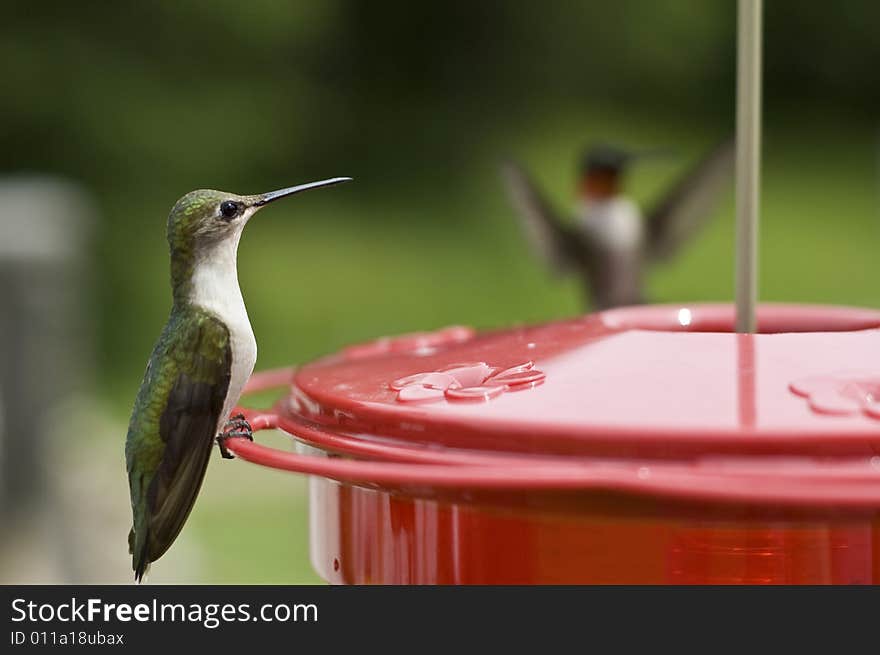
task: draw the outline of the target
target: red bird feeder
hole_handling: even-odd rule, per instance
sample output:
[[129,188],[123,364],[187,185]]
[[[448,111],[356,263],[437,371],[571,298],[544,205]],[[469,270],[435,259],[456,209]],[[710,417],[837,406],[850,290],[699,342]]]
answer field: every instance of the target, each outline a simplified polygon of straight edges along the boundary
[[313,564],[322,577],[333,583],[708,583],[879,583],[880,571],[880,312],[848,308],[776,305],[759,307],[757,334],[733,334],[734,308],[726,305],[630,307],[545,325],[481,334],[462,327],[373,341],[297,369],[256,375],[250,389],[289,383],[289,392],[270,413],[249,412],[255,429],[278,427],[297,439],[298,453],[284,452],[238,439],[227,444],[240,458],[271,467],[311,474],[311,548]]
[[640,583],[842,583],[880,584],[880,312],[848,308],[774,305],[755,307],[760,129],[760,1],[739,1],[737,229],[737,305],[653,306],[613,310],[557,323],[482,334],[461,327],[364,343],[296,370],[257,375],[252,388],[289,383],[289,392],[268,415],[249,412],[254,428],[277,427],[296,438],[298,453],[282,452],[240,439],[228,441],[228,448],[247,461],[311,475],[311,550],[314,567],[333,583]]

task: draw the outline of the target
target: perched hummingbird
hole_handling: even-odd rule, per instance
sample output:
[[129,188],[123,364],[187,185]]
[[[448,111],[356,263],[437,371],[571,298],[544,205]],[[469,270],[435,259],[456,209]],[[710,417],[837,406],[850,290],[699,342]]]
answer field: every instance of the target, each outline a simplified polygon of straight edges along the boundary
[[133,408],[126,440],[126,459],[134,523],[128,539],[136,581],[140,581],[151,563],[163,555],[178,535],[191,510],[203,480],[213,443],[216,439],[223,457],[232,458],[224,446],[225,439],[234,436],[252,438],[250,426],[241,414],[228,420],[256,363],[256,343],[237,279],[237,250],[242,231],[255,212],[271,202],[303,191],[351,180],[343,177],[305,184],[258,195],[244,196],[213,190],[195,190],[182,197],[173,207],[167,221],[167,237],[170,249],[173,302],[171,314],[153,350]]
[[562,222],[523,168],[512,162],[507,162],[502,170],[509,196],[519,215],[527,238],[538,253],[556,272],[574,272],[582,277],[586,298],[596,310],[644,302],[643,273],[648,264],[667,258],[709,217],[713,203],[724,185],[732,179],[733,159],[732,140],[727,140],[714,148],[670,187],[660,201],[643,216],[638,206],[623,193],[623,179],[628,167],[634,160],[650,155],[652,151],[634,152],[607,145],[589,147],[582,157],[578,182],[578,205],[573,223]]

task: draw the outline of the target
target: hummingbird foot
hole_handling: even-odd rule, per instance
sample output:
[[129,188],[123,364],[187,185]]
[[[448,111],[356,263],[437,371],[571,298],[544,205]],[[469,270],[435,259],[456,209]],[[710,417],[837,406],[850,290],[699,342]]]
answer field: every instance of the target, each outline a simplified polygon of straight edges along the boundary
[[225,459],[235,459],[226,447],[225,442],[230,438],[245,438],[253,442],[253,433],[252,428],[243,414],[236,414],[229,419],[225,425],[223,432],[218,435],[216,439],[221,455]]

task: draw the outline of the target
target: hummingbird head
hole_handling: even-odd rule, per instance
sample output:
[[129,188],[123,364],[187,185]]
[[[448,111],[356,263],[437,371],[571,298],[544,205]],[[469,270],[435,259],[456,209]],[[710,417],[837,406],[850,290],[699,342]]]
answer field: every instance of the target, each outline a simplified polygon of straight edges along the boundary
[[599,143],[594,144],[584,151],[580,163],[578,190],[580,196],[587,201],[601,201],[619,195],[626,174],[632,163],[646,159],[665,156],[669,153],[664,149],[630,150],[607,144]]
[[337,184],[352,179],[347,177],[339,177],[295,186],[257,195],[242,195],[214,190],[202,189],[189,192],[176,202],[168,217],[167,234],[172,259],[172,285],[176,292],[186,286],[195,268],[202,263],[214,263],[221,265],[230,261],[233,268],[237,245],[243,229],[254,213],[271,202],[311,189]]
[[579,187],[580,195],[586,200],[603,200],[617,195],[620,189],[621,179],[626,169],[633,158],[633,153],[624,150],[617,147],[604,144],[595,144],[585,151],[581,159]]
[[202,189],[189,192],[177,201],[169,215],[166,234],[173,254],[180,251],[198,255],[210,250],[219,243],[238,238],[242,230],[254,213],[273,201],[311,189],[337,184],[352,179],[347,177],[339,177],[295,186],[261,194],[244,196],[222,191]]

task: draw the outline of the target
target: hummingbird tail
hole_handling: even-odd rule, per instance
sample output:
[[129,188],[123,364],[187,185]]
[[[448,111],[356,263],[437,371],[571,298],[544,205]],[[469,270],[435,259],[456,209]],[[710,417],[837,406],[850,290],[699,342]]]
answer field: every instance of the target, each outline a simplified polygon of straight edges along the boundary
[[145,559],[135,564],[134,567],[135,581],[138,583],[142,583],[144,578],[148,575],[150,568],[150,562],[147,562]]
[[140,549],[137,548],[137,542],[134,528],[132,528],[128,535],[129,552],[132,556],[132,564],[136,582],[140,583],[149,571],[150,565],[147,556],[147,552],[146,539]]

